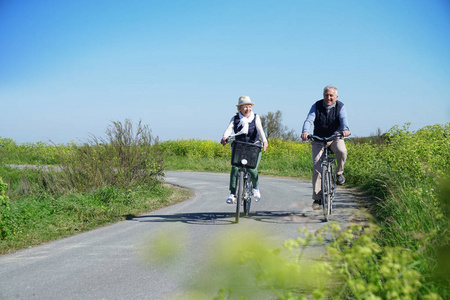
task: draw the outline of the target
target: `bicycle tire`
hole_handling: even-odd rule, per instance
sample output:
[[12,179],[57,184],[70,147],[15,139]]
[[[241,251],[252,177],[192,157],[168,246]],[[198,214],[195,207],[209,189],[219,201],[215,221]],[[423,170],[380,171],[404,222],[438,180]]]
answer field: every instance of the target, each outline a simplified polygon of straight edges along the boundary
[[251,193],[253,185],[252,184],[251,179],[250,177],[245,180],[245,193],[246,197],[244,197],[244,206],[243,204],[244,210],[244,215],[247,216],[248,216],[250,212],[251,202]]
[[327,218],[328,220],[332,212],[332,205],[333,191],[334,193],[332,186],[332,168],[331,163],[328,168],[327,176],[328,186],[329,194],[328,192],[327,210]]
[[239,171],[237,186],[236,195],[236,208],[235,223],[237,223],[239,222],[240,212],[240,208],[243,196],[244,188],[244,175],[242,171]]
[[332,214],[333,208],[333,202],[334,200],[337,187],[337,181],[336,166],[336,162],[335,160],[330,164],[331,170],[331,189],[332,191],[330,199],[330,215]]
[[329,221],[330,207],[330,199],[331,191],[330,180],[331,180],[329,171],[328,170],[328,166],[324,165],[323,167],[322,165],[321,181],[322,181],[321,185],[322,189],[322,207],[325,220],[325,221]]

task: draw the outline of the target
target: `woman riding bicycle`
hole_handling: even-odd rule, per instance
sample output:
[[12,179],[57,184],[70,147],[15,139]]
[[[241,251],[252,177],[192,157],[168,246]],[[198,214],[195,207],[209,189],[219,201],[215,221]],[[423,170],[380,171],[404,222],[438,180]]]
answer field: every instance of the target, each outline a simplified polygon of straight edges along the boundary
[[[227,137],[234,136],[236,140],[246,142],[253,143],[257,142],[261,139],[263,143],[263,149],[266,150],[268,146],[268,143],[262,126],[260,117],[252,111],[253,104],[248,96],[241,96],[238,101],[237,107],[238,111],[235,116],[232,117],[228,126],[225,131],[221,140],[222,145],[227,145]],[[236,191],[236,178],[238,171],[238,166],[232,166],[230,174],[230,182],[229,187],[230,191],[230,195],[226,201],[229,205],[235,203],[236,199],[235,193]],[[258,185],[259,184],[257,167],[261,158],[261,152],[258,158],[258,162],[256,168],[248,170],[251,175],[251,178],[253,186],[253,193],[255,201],[259,201],[261,196]]]

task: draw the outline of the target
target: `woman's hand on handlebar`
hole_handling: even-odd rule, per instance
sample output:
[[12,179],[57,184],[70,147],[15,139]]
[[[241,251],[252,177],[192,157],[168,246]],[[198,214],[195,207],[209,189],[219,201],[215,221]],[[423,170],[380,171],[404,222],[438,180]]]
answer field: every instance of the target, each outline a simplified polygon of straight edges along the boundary
[[224,147],[226,145],[228,141],[227,142],[227,138],[223,137],[220,142]]
[[263,149],[265,152],[268,147],[268,142],[266,141],[267,142],[263,142]]

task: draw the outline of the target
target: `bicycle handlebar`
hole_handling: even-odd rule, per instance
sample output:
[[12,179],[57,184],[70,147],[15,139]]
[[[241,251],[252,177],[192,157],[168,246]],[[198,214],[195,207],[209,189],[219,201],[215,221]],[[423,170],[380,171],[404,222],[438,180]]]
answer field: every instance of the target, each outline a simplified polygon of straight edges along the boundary
[[343,136],[342,132],[335,132],[334,134],[329,137],[320,137],[313,135],[308,135],[308,139],[312,141],[316,141],[327,142],[336,138],[343,138]]
[[226,140],[226,144],[227,144],[231,142],[235,142],[237,143],[244,144],[252,146],[257,146],[261,148],[263,148],[263,146],[261,142],[262,141],[258,141],[254,143],[245,142],[236,140],[236,139],[232,137],[228,137]]

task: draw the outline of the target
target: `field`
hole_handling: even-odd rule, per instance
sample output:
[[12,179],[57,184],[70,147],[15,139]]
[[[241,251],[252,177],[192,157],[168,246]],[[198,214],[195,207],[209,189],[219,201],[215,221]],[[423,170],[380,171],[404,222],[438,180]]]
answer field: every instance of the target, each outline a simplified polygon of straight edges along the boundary
[[[329,296],[340,298],[373,299],[450,299],[449,282],[450,275],[449,250],[450,124],[427,126],[415,132],[410,132],[407,125],[393,128],[383,135],[375,137],[348,139],[347,146],[349,155],[345,168],[346,184],[364,191],[370,199],[369,208],[373,216],[372,224],[341,229],[332,223],[325,233],[303,233],[299,239],[285,242],[284,249],[301,249],[305,244],[320,242],[322,234],[332,234],[336,240],[329,249],[327,262],[320,271],[338,280],[342,286],[338,291],[320,285],[312,287],[311,295],[317,299]],[[148,132],[129,140],[123,137],[127,124],[114,123],[106,140],[95,139],[83,144],[52,145],[43,143],[18,145],[8,138],[0,139],[1,177],[0,215],[1,241],[0,251],[4,253],[30,244],[44,242],[36,237],[45,229],[51,228],[47,240],[82,231],[183,199],[186,195],[163,186],[163,170],[184,170],[222,172],[229,172],[230,149],[215,141],[199,140],[183,140],[160,142],[153,140]],[[312,170],[310,143],[269,140],[269,147],[263,156],[259,169],[262,175],[286,176],[310,180]],[[269,273],[282,274],[289,270],[291,279],[296,275],[293,261],[273,264],[270,270],[255,269],[258,259],[276,260],[277,252],[267,251],[265,257],[255,256],[252,267],[258,280],[270,284],[280,299],[301,299],[295,285],[277,282]],[[34,170],[19,170],[8,168],[7,164],[61,165],[63,171],[53,172]],[[229,290],[223,289],[217,298],[225,299]],[[149,176],[142,175],[141,169],[150,170]]]

